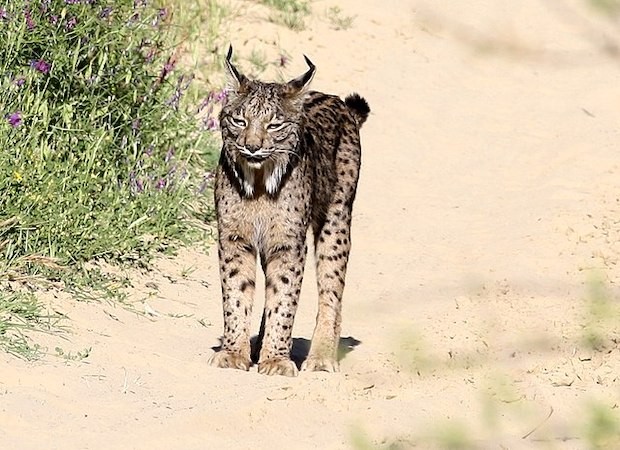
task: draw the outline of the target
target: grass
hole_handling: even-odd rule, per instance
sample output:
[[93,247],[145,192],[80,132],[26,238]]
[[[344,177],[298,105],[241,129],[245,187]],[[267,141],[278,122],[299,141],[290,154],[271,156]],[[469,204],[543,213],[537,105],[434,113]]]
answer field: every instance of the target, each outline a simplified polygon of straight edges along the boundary
[[75,352],[75,353],[71,351],[67,352],[60,347],[55,347],[55,352],[58,357],[62,358],[66,361],[81,361],[89,357],[92,351],[92,348],[86,348],[80,351]]
[[171,27],[172,39],[175,46],[182,49],[182,64],[196,75],[196,81],[189,90],[188,95],[196,104],[200,101],[204,90],[220,82],[219,76],[222,72],[223,66],[223,56],[226,48],[229,43],[222,40],[222,31],[226,23],[238,14],[230,5],[222,1],[210,0],[199,0],[190,2],[182,0],[164,0],[171,10],[175,20]]
[[256,49],[252,49],[252,50],[248,58],[249,63],[253,66],[253,72],[251,76],[254,77],[263,72],[267,69],[269,62],[268,64],[266,56],[263,51]]
[[[0,106],[0,211],[0,250],[3,258],[0,267],[0,346],[11,353],[30,359],[39,349],[26,338],[31,330],[55,330],[57,316],[48,314],[33,293],[39,285],[64,289],[83,301],[107,298],[122,301],[126,282],[85,264],[96,259],[116,264],[146,266],[155,253],[172,252],[178,245],[202,239],[205,231],[199,225],[210,218],[209,196],[204,194],[218,153],[208,131],[216,127],[210,114],[221,99],[211,94],[198,105],[198,89],[192,88],[195,75],[182,68],[183,48],[179,30],[186,30],[185,24],[195,22],[192,15],[178,5],[179,19],[187,18],[180,25],[173,21],[174,4],[126,1],[68,3],[56,0],[34,9],[27,0],[9,2],[0,11],[0,41],[7,43],[0,56],[0,88],[4,94]],[[218,19],[212,19],[207,38],[212,43]],[[209,2],[211,12],[218,10],[214,2]]]
[[341,8],[337,6],[334,6],[327,9],[326,14],[327,19],[333,28],[337,30],[347,30],[351,28],[354,22],[355,16],[351,16],[343,15],[343,12]]
[[62,316],[57,313],[48,313],[38,301],[34,293],[26,291],[14,292],[1,291],[0,296],[0,349],[10,354],[29,360],[38,358],[40,351],[40,347],[30,341],[27,335],[34,331],[49,332],[60,330],[58,326]]
[[617,16],[620,12],[620,0],[587,0],[594,9],[598,10],[604,14],[610,16]]
[[261,2],[275,11],[269,16],[269,20],[275,23],[283,25],[295,31],[300,31],[306,28],[305,20],[311,11],[310,5],[308,1],[298,0],[261,0]]
[[582,432],[591,449],[596,450],[603,450],[620,448],[620,416],[616,410],[600,403],[590,403],[585,410],[585,421],[582,427]]
[[617,326],[620,321],[620,307],[616,299],[614,299],[609,287],[605,281],[602,273],[598,272],[594,272],[590,277],[587,283],[587,294],[585,299],[588,310],[584,323],[581,339],[581,345],[589,350],[598,351],[604,351],[608,348],[613,348],[620,340],[620,330]]

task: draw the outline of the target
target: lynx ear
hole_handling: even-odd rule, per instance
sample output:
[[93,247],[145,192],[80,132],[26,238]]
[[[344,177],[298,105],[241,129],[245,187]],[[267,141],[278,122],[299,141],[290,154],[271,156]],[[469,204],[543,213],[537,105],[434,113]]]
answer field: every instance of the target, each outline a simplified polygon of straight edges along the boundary
[[231,60],[233,51],[232,46],[230,44],[225,62],[226,67],[228,71],[229,77],[231,83],[231,87],[235,90],[239,90],[247,81],[247,77],[242,74],[240,74],[236,67],[232,64]]
[[294,95],[300,92],[308,86],[312,79],[316,70],[316,67],[305,54],[304,59],[309,67],[308,71],[302,75],[288,82],[287,86],[289,94]]

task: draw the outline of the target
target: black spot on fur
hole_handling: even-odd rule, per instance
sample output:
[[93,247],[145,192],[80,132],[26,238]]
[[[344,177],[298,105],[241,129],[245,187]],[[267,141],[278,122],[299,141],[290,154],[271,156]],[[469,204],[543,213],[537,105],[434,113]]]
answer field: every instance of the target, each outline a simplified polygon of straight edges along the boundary
[[245,292],[250,286],[254,287],[254,282],[250,280],[246,280],[248,281],[243,281],[240,286],[240,290],[243,292]]

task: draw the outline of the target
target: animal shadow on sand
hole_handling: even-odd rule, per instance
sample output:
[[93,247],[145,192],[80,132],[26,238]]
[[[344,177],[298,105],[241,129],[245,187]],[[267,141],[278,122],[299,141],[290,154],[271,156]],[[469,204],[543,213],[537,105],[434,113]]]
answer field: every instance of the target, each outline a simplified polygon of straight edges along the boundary
[[[293,343],[291,353],[291,358],[296,365],[299,370],[303,362],[306,359],[310,349],[311,342],[309,339],[301,338],[293,338]],[[338,352],[338,361],[341,361],[349,353],[362,343],[361,341],[351,336],[346,337],[341,337],[339,341]],[[251,349],[252,361],[255,365],[257,362],[257,356],[260,350],[258,336],[257,334],[251,338]],[[221,344],[216,346],[211,347],[213,351],[217,352],[221,350]],[[220,342],[223,338],[219,338]]]

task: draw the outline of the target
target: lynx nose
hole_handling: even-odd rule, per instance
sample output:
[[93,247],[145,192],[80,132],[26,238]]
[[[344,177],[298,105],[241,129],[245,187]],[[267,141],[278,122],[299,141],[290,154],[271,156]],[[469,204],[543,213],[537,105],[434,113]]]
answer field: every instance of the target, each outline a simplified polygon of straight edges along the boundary
[[254,154],[256,153],[261,149],[261,145],[253,144],[246,143],[245,148],[249,153]]

